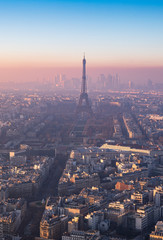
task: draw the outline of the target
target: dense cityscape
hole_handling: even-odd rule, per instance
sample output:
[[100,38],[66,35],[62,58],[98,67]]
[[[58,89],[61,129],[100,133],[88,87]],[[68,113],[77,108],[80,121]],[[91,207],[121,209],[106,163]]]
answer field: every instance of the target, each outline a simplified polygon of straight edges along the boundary
[[100,90],[90,92],[91,102],[87,92],[86,61],[84,56],[81,89],[81,93],[74,91],[61,93],[51,90],[21,90],[15,89],[6,91],[1,89],[0,101],[1,107],[0,112],[1,124],[0,135],[0,180],[1,184],[0,195],[0,239],[33,239],[37,240],[52,239],[58,240],[95,239],[110,239],[114,240],[129,239],[163,239],[163,129],[163,95],[161,91],[154,91],[154,89],[143,91],[132,89],[132,87],[119,91],[98,89]]

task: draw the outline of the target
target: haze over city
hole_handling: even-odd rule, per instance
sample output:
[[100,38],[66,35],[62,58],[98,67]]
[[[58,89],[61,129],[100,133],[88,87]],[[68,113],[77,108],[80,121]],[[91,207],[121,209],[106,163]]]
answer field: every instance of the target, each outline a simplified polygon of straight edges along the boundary
[[163,29],[163,1],[154,0],[39,0],[0,0],[0,240],[163,240]]

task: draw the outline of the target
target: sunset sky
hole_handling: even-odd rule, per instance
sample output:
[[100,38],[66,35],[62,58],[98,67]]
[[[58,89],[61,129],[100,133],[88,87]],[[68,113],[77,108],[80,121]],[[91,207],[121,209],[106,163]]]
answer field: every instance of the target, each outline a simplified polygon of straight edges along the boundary
[[153,81],[161,82],[163,78],[163,0],[106,0],[97,1],[89,0],[85,1],[41,0],[0,0],[0,81],[19,80],[36,80],[37,78],[48,77],[60,72],[73,76],[79,77],[81,72],[81,62],[84,52],[86,53],[88,73],[91,74],[119,72],[123,78],[134,79],[141,78],[145,80],[151,77]]

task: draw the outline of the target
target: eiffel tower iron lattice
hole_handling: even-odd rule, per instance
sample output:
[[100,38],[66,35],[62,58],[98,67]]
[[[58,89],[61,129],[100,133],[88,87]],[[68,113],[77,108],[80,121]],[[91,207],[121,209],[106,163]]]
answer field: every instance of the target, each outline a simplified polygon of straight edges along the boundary
[[84,54],[83,63],[83,69],[82,80],[81,91],[78,105],[76,110],[76,114],[79,115],[85,114],[85,113],[89,115],[90,117],[93,116],[92,108],[91,107],[89,101],[87,92],[86,75],[86,61],[85,56]]

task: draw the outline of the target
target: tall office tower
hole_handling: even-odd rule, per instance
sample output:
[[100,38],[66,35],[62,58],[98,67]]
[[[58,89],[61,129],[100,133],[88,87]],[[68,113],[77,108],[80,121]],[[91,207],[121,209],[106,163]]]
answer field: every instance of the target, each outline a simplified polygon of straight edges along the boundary
[[115,77],[115,81],[116,89],[120,88],[119,87],[120,81],[119,75],[117,73]]
[[83,70],[82,81],[80,97],[78,105],[76,110],[76,114],[78,115],[85,116],[87,114],[88,116],[92,116],[93,114],[89,101],[87,92],[86,75],[86,60],[84,55],[83,62]]

